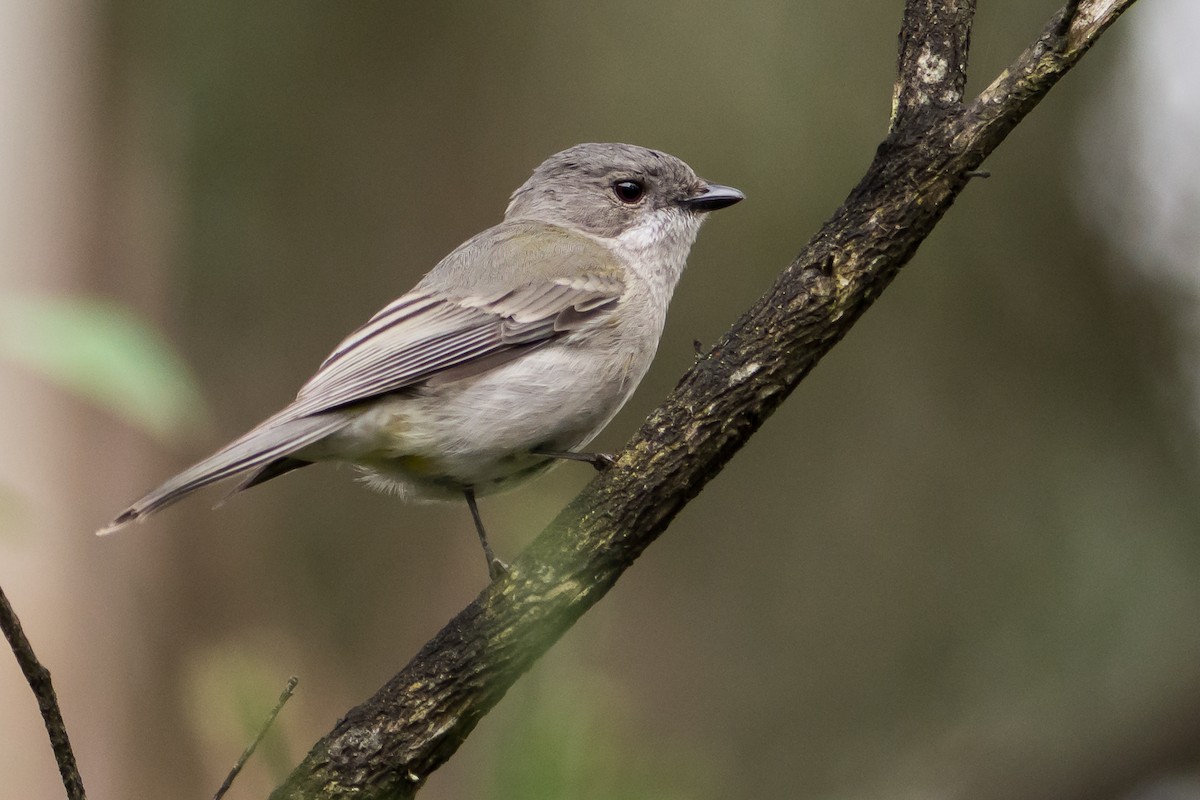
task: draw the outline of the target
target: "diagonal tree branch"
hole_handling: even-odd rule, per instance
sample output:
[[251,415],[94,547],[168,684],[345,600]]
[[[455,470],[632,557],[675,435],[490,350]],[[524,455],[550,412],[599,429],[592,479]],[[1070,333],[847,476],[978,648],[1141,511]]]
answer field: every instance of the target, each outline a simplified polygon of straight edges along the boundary
[[1134,0],[1071,0],[1052,18],[1041,35],[978,98],[961,105],[974,0],[906,0],[891,129],[865,176],[771,288],[683,378],[669,398],[652,414],[609,471],[596,478],[514,562],[509,575],[493,584],[455,618],[373,697],[349,712],[271,796],[276,800],[308,798],[400,798],[412,796],[432,771],[445,762],[518,677],[618,580],[622,573],[737,451],[865,311],[917,249],[985,159]]
[[85,800],[85,792],[48,670],[38,659],[25,633],[15,612],[2,589],[0,587],[0,626],[37,701],[67,796],[71,800]]

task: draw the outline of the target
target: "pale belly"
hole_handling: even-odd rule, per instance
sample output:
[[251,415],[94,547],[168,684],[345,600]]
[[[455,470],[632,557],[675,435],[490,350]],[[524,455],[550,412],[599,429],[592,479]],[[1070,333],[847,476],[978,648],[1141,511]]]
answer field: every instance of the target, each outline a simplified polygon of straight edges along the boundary
[[533,454],[530,450],[573,451],[589,443],[626,401],[646,371],[653,352],[642,358],[605,359],[601,369],[585,361],[564,365],[562,352],[547,347],[483,374],[440,385],[415,387],[361,407],[350,425],[297,456],[319,460],[347,461],[362,469],[371,487],[419,500],[459,499],[468,486],[481,495],[507,489],[554,466],[559,460]]

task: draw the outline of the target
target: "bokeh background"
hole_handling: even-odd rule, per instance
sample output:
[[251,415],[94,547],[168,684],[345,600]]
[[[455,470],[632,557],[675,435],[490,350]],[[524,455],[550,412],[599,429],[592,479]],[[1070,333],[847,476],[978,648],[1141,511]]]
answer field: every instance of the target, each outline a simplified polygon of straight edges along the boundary
[[[708,178],[742,187],[749,200],[714,217],[699,237],[652,374],[597,444],[617,449],[693,360],[693,340],[709,344],[756,298],[858,180],[886,129],[902,0],[555,3],[2,2],[0,21],[0,579],[53,675],[92,798],[209,797],[291,674],[302,684],[230,797],[262,797],[347,708],[369,695],[484,586],[485,574],[464,506],[408,506],[362,489],[349,470],[314,466],[212,509],[218,489],[107,540],[91,534],[139,493],[279,408],[343,335],[411,284],[459,241],[500,219],[508,195],[546,155],[580,141],[626,140],[675,152]],[[597,606],[518,684],[422,793],[433,798],[1157,798],[1200,798],[1200,508],[1197,492],[1200,256],[1200,98],[1193,0],[1145,0],[1117,25],[998,151],[891,288],[756,437]],[[56,797],[61,790],[34,704],[11,659],[0,655],[0,797]],[[515,554],[589,478],[589,468],[567,465],[532,485],[482,503],[499,552]],[[980,2],[969,87],[976,92],[1039,32],[1057,0]]]

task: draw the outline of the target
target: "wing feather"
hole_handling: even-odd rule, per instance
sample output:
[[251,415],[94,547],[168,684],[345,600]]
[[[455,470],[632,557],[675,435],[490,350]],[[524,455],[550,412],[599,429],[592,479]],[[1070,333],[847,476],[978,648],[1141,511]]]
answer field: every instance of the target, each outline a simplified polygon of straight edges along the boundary
[[[393,302],[340,344],[301,390],[288,416],[307,416],[402,389],[437,375],[514,349],[535,347],[608,314],[619,300],[625,286],[612,276],[584,276],[536,281],[512,291],[472,297],[453,297],[415,291]],[[509,359],[495,359],[497,365]]]

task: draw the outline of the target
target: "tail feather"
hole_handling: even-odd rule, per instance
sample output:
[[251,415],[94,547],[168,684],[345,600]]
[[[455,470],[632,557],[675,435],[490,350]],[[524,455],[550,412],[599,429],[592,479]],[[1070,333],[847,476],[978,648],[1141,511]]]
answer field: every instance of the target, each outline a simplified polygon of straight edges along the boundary
[[347,421],[340,413],[288,419],[280,416],[270,419],[220,450],[170,479],[134,503],[114,519],[112,523],[97,531],[97,535],[106,535],[165,507],[198,489],[245,471],[262,468],[264,477],[257,479],[259,472],[247,482],[247,486],[281,474],[288,469],[271,471],[269,465],[275,461],[296,462],[290,455],[343,427]]
[[309,465],[314,462],[285,456],[269,462],[257,470],[235,487],[231,494],[248,489],[292,471]]

